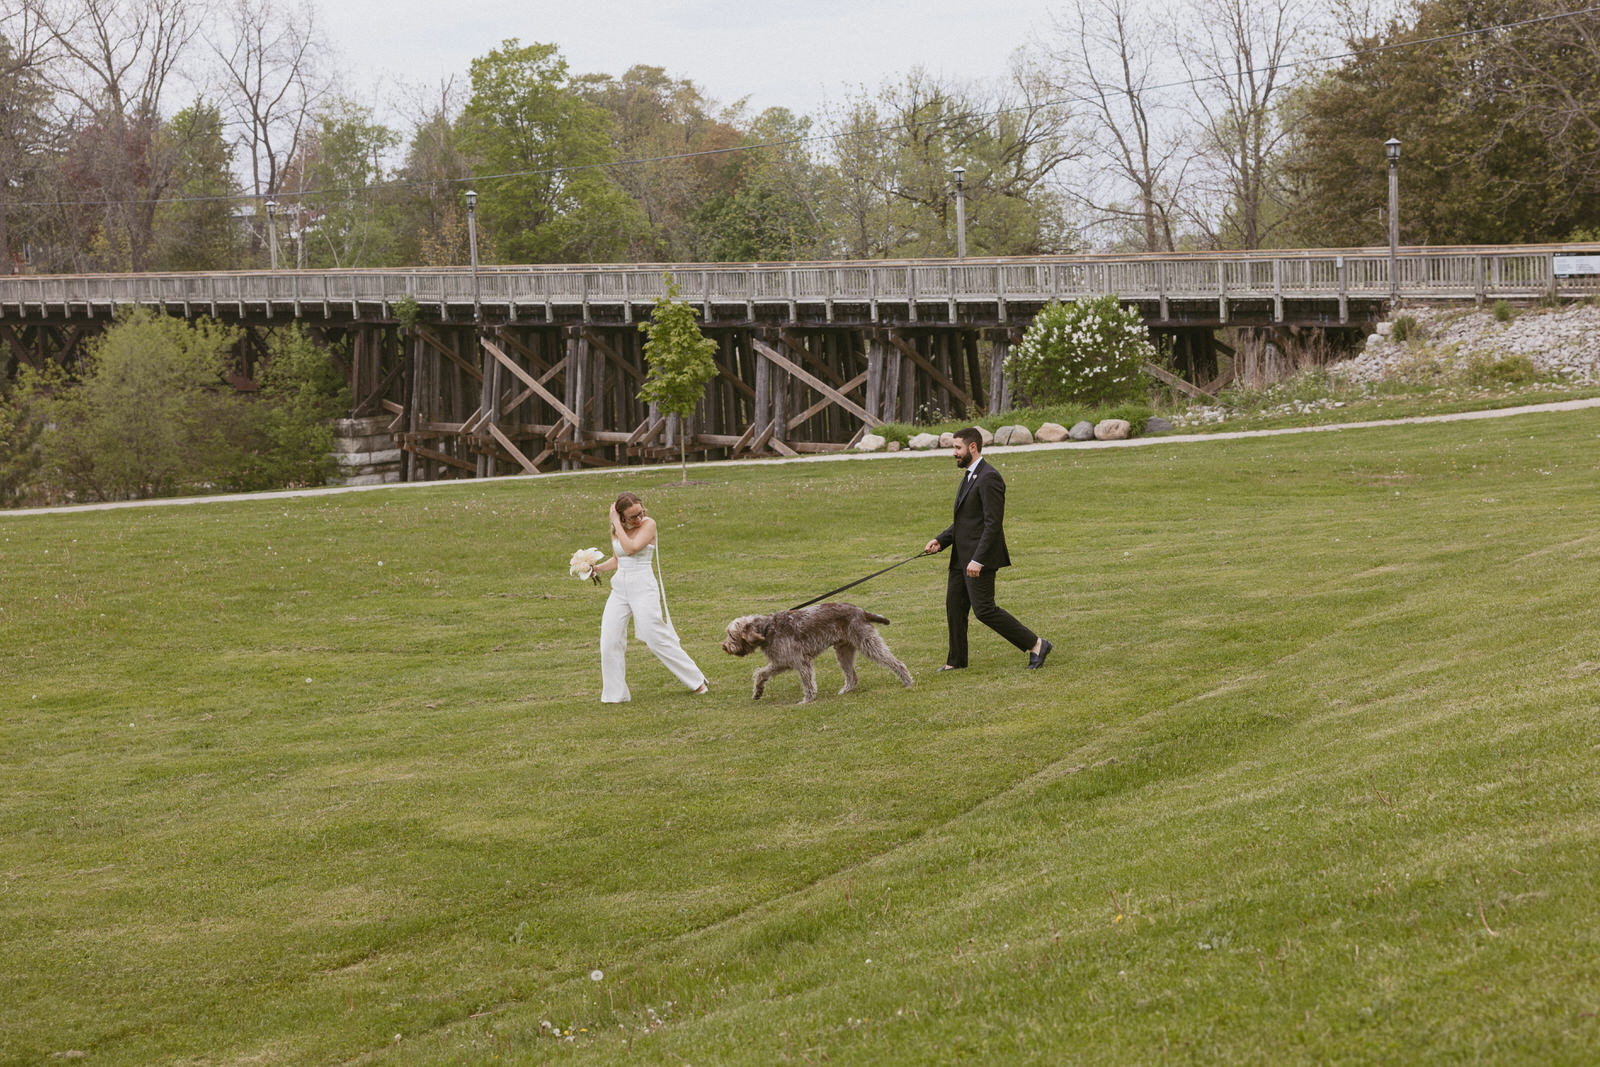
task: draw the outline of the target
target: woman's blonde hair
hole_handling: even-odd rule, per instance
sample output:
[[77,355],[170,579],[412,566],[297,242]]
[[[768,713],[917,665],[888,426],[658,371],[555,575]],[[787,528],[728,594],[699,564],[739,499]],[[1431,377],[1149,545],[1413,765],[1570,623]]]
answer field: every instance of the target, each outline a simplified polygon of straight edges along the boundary
[[616,511],[619,516],[623,515],[629,508],[635,505],[642,505],[642,500],[636,495],[630,492],[624,492],[617,498],[614,506]]

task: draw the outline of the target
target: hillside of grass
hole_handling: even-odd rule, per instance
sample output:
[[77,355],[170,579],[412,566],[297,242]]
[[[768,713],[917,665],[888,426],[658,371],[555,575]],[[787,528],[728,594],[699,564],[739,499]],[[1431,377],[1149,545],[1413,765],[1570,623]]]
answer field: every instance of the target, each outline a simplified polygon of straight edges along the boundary
[[[737,614],[783,608],[908,555],[947,523],[956,472],[947,457],[729,468],[602,475],[0,520],[0,1063],[531,1063],[1590,1063],[1600,1042],[1600,600],[1592,588],[1600,557],[1600,412],[1579,412],[1278,438],[996,456],[1009,484],[1007,533],[1016,566],[1000,576],[999,602],[1057,643],[1044,671],[976,625],[971,669],[942,676],[944,559],[913,562],[848,594],[893,620],[883,634],[918,679],[911,691],[866,663],[859,692],[837,697],[838,666],[819,662],[820,701],[801,708],[792,674],[749,701],[750,663],[719,651],[722,627]],[[629,648],[633,704],[600,706],[597,644],[603,591],[566,577],[570,552],[604,541],[606,504],[622,488],[640,492],[660,524],[671,614],[714,689],[692,697],[637,642]]]

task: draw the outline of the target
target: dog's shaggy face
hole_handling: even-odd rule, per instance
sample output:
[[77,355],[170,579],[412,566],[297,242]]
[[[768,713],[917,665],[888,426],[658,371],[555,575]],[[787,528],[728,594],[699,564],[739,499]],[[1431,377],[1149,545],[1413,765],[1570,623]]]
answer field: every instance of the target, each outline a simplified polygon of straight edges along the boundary
[[755,651],[766,643],[770,616],[748,615],[736,619],[729,623],[726,629],[726,635],[722,645],[723,650],[729,654],[742,657]]
[[792,669],[799,674],[804,703],[817,697],[813,661],[819,654],[832,647],[846,678],[841,694],[855,689],[858,683],[854,665],[857,652],[891,670],[906,687],[912,685],[912,678],[905,665],[895,658],[873,625],[890,620],[847,603],[829,603],[818,606],[779,612],[772,615],[750,615],[737,618],[728,624],[722,650],[739,657],[759,650],[766,656],[767,664],[755,672],[753,698],[761,698],[767,681],[775,674]]

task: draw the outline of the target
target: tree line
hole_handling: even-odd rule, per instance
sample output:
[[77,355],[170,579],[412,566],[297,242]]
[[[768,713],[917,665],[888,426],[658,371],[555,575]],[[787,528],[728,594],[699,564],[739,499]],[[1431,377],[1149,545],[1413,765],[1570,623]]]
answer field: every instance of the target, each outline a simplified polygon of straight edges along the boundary
[[636,66],[618,75],[572,71],[556,44],[508,40],[473,61],[462,78],[388,102],[383,114],[343,86],[309,0],[0,0],[0,271],[42,272],[243,269],[267,264],[273,229],[286,267],[347,267],[460,264],[468,260],[465,188],[474,187],[484,262],[669,262],[949,256],[955,249],[955,167],[962,167],[969,255],[1384,244],[1387,232],[1384,140],[1403,141],[1401,240],[1417,244],[1563,240],[1600,234],[1600,13],[1542,0],[1340,0],[1328,8],[1300,0],[1063,0],[1035,41],[1020,43],[1008,70],[969,83],[914,68],[876,88],[856,88],[814,116],[716,101],[663,66]]

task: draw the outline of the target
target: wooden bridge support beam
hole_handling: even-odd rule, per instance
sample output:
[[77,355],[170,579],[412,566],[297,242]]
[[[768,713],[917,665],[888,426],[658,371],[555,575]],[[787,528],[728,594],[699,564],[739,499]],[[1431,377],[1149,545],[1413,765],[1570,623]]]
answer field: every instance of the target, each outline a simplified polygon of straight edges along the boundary
[[1005,365],[1009,357],[1013,337],[1011,331],[998,331],[989,337],[989,413],[1011,410],[1010,380],[1005,371]]
[[[791,454],[843,449],[869,427],[889,421],[912,422],[921,408],[933,407],[953,416],[1005,410],[1012,404],[1004,367],[1021,327],[929,321],[893,325],[810,321],[708,323],[718,369],[691,417],[671,420],[637,398],[646,373],[642,336],[618,316],[571,323],[540,321],[537,314],[479,331],[468,321],[420,322],[404,329],[384,320],[331,320],[306,327],[334,350],[352,388],[353,413],[393,415],[392,430],[405,453],[401,476],[412,481],[674,460],[679,440],[699,456]],[[0,321],[0,370],[74,357],[94,329],[93,321],[55,318],[48,322]],[[251,320],[239,358],[239,383],[246,384],[271,347],[271,332],[289,322],[285,301],[281,321]],[[1216,369],[1215,356],[1195,332],[1180,348],[1190,382]]]

